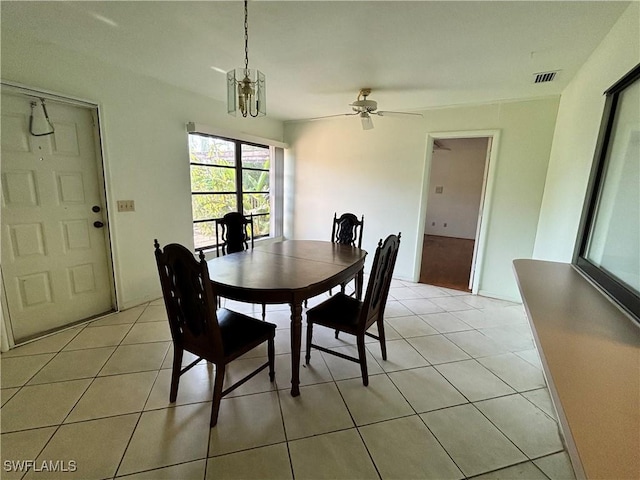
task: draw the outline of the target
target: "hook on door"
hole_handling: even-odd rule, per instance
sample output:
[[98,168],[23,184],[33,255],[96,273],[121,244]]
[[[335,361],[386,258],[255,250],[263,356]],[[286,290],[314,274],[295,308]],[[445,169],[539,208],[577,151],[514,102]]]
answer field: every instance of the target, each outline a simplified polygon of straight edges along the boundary
[[45,102],[44,98],[40,98],[42,109],[47,122],[51,129],[49,132],[41,133],[33,133],[33,115],[34,109],[37,105],[37,101],[31,101],[30,106],[31,104],[31,111],[29,119],[29,131],[31,135],[36,137],[49,135],[54,134],[54,126],[50,120],[46,109]]

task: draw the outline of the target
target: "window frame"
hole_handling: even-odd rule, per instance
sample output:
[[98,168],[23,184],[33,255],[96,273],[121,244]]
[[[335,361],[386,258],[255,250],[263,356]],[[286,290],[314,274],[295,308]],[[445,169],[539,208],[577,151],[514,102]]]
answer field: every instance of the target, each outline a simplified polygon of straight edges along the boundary
[[611,143],[614,133],[614,126],[619,105],[620,95],[624,90],[640,81],[640,64],[638,64],[604,93],[606,97],[602,120],[594,155],[594,160],[587,190],[573,261],[573,265],[635,320],[640,323],[640,296],[624,284],[614,275],[588,259],[589,239],[596,222],[599,200],[606,181],[606,174]]
[[[234,144],[234,165],[222,165],[194,162],[191,161],[191,153],[189,150],[189,163],[190,173],[193,166],[212,168],[222,168],[233,169],[235,172],[235,191],[205,191],[193,192],[193,184],[191,184],[191,197],[193,200],[194,195],[234,195],[236,202],[236,210],[244,215],[244,195],[258,194],[267,194],[269,197],[269,212],[265,213],[251,214],[252,218],[269,216],[270,220],[269,234],[256,235],[252,232],[254,240],[262,238],[266,238],[273,237],[274,224],[273,226],[274,199],[272,196],[272,192],[274,180],[274,164],[275,157],[273,147],[265,144],[219,135],[194,131],[189,131],[188,136],[194,135],[226,141]],[[269,150],[270,164],[269,169],[250,167],[244,167],[242,164],[242,146],[245,145],[267,149]],[[269,191],[247,191],[243,190],[243,171],[252,171],[269,172]],[[196,247],[195,252],[215,249],[221,246],[216,242],[204,246]],[[214,222],[217,218],[193,219],[193,208],[192,211],[192,224]]]

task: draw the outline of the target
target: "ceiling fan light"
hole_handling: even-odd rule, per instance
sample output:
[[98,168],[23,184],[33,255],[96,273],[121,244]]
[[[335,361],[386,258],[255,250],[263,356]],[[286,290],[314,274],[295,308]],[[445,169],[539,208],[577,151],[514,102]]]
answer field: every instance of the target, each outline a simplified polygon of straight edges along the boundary
[[364,112],[360,114],[363,131],[364,130],[369,130],[374,128],[373,122],[372,119],[368,113]]

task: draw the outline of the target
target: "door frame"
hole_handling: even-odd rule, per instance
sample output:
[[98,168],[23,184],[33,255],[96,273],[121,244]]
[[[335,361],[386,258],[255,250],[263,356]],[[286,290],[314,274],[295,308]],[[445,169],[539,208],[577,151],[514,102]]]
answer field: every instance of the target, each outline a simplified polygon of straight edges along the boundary
[[475,263],[472,267],[471,286],[471,294],[477,294],[480,289],[480,282],[483,270],[484,256],[490,219],[490,214],[493,202],[493,194],[497,167],[500,138],[500,129],[490,130],[456,131],[444,132],[431,132],[426,135],[426,148],[421,198],[419,209],[418,228],[418,234],[416,244],[416,257],[414,261],[414,281],[418,282],[420,274],[424,239],[426,224],[427,203],[429,190],[430,175],[433,157],[434,141],[441,139],[453,139],[487,137],[491,139],[491,149],[486,161],[484,173],[482,206],[474,251]]
[[[98,187],[100,196],[104,206],[105,234],[105,245],[113,311],[118,311],[118,300],[114,253],[113,247],[114,243],[107,191],[107,181],[103,137],[103,133],[100,108],[98,103],[84,99],[76,98],[39,88],[35,88],[15,82],[0,80],[1,92],[12,93],[30,97],[42,98],[77,107],[85,108],[89,110],[95,124],[93,128]],[[14,347],[15,343],[9,311],[4,292],[4,281],[0,264],[0,289],[2,289],[2,300],[0,307],[0,351],[6,351]],[[62,330],[93,319],[91,318],[43,335],[47,336]]]

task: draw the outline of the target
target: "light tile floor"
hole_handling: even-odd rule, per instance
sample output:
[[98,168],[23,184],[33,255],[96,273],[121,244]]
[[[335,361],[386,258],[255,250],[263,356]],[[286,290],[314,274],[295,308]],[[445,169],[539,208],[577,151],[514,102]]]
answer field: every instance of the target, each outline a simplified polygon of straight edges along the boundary
[[[11,350],[1,356],[2,429],[1,450],[3,479],[25,478],[232,479],[270,478],[277,479],[410,479],[574,479],[558,430],[557,422],[522,305],[394,279],[386,310],[388,360],[383,362],[377,342],[368,339],[369,387],[362,386],[358,365],[313,350],[310,365],[301,367],[301,396],[290,397],[290,323],[288,306],[269,306],[266,319],[278,325],[276,340],[276,383],[270,383],[266,372],[250,380],[222,402],[218,426],[209,430],[213,367],[200,364],[182,377],[176,404],[168,404],[172,348],[163,302],[159,300],[73,328]],[[355,353],[353,339],[345,334],[336,340],[332,332],[316,327],[316,342],[339,351]],[[261,362],[267,352],[261,347],[233,363],[227,377],[231,381]],[[227,301],[227,307],[260,317],[260,307]],[[25,473],[16,462],[33,459],[36,467]],[[310,306],[324,299],[325,295],[310,301]]]

